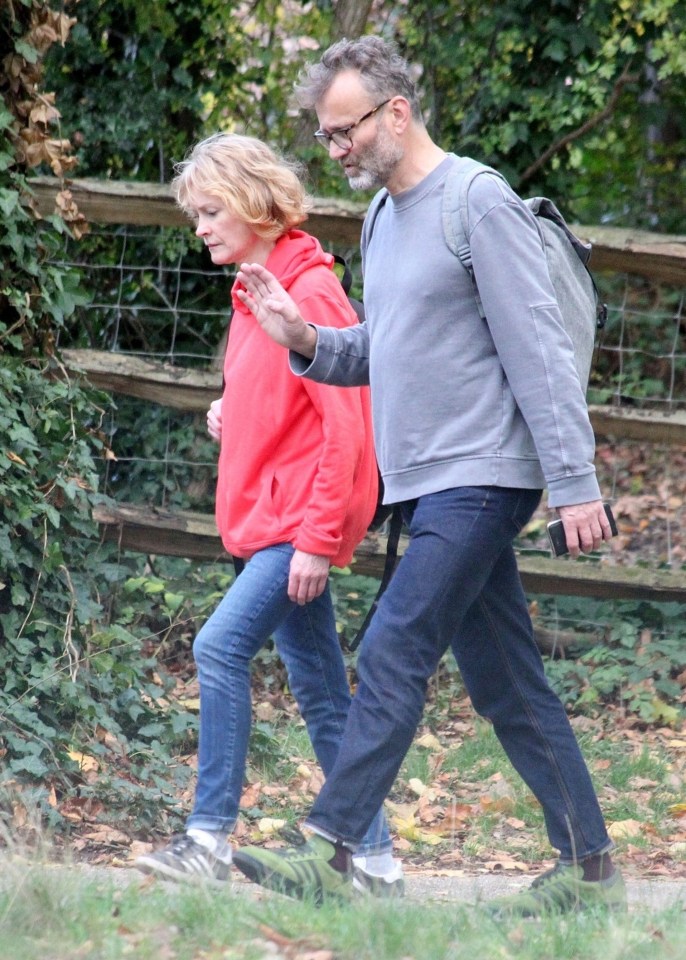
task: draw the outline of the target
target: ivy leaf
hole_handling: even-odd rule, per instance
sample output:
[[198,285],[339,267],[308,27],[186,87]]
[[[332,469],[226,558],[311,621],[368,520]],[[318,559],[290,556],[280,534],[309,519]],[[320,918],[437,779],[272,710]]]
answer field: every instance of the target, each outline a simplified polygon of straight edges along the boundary
[[39,58],[39,51],[24,41],[19,39],[15,44],[15,51],[30,64],[34,64],[38,62]]

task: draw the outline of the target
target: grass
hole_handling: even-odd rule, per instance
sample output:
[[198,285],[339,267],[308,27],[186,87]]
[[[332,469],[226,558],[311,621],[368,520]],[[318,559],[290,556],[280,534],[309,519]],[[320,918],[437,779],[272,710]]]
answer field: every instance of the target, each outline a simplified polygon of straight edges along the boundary
[[[15,960],[263,960],[469,960],[670,960],[682,957],[686,933],[686,912],[676,908],[656,912],[634,907],[626,917],[578,916],[552,922],[496,924],[474,905],[429,901],[367,902],[317,909],[241,884],[217,891],[177,887],[136,877],[122,886],[123,871],[54,864],[59,851],[34,843],[32,854],[22,856],[16,836],[3,828],[0,838],[0,957]],[[427,710],[426,721],[405,761],[390,796],[388,810],[399,854],[409,866],[467,873],[511,870],[532,877],[552,860],[540,808],[506,758],[489,724],[476,717],[461,693],[444,688]],[[652,731],[619,724],[616,715],[606,720],[572,719],[610,825],[638,823],[641,832],[617,837],[618,858],[627,876],[685,876],[686,820],[680,813],[686,776],[686,736],[670,730]],[[260,818],[301,819],[314,797],[306,771],[315,767],[305,727],[295,713],[278,711],[257,723],[251,752],[250,783],[261,787],[241,820],[246,829],[239,842],[261,842]],[[120,846],[88,847],[91,857],[127,859],[127,847]]]
[[443,960],[478,957],[495,960],[680,960],[686,940],[686,913],[673,908],[659,912],[633,909],[627,916],[580,915],[554,921],[496,923],[477,907],[452,903],[361,901],[351,906],[328,904],[319,909],[238,884],[234,890],[212,890],[135,880],[123,885],[115,883],[113,872],[100,871],[96,877],[76,866],[51,866],[42,861],[16,858],[0,861],[0,940],[3,956],[17,960],[111,960],[132,957],[136,960],[266,960]]

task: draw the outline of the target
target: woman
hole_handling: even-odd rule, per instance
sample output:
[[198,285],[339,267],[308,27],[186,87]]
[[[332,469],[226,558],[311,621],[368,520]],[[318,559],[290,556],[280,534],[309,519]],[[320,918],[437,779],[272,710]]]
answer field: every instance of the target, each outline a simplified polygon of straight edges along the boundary
[[[272,634],[318,759],[325,775],[334,763],[351,698],[337,635],[328,581],[329,566],[347,566],[375,511],[377,480],[367,388],[331,388],[291,375],[285,351],[266,335],[240,297],[240,284],[232,288],[233,313],[224,366],[224,392],[208,412],[208,431],[220,444],[215,518],[226,550],[248,562],[225,597],[195,638],[194,651],[200,686],[200,725],[198,775],[194,807],[184,833],[163,850],[137,858],[139,869],[171,879],[202,877],[221,882],[230,876],[231,847],[227,838],[238,817],[251,722],[250,661]],[[293,166],[256,138],[220,133],[198,144],[178,167],[172,185],[178,203],[193,219],[215,265],[258,262],[273,273],[297,304],[303,318],[343,328],[358,321],[332,269],[333,261],[315,238],[296,228],[306,219],[308,199]],[[402,868],[393,857],[387,825],[380,811],[354,860],[356,887],[386,894],[402,891]]]

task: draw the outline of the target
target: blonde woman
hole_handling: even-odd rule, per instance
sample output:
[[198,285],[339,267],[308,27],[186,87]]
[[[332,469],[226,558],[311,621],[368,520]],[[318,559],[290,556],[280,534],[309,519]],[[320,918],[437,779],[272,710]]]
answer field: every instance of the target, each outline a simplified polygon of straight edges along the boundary
[[[213,402],[207,417],[209,434],[220,443],[215,518],[226,550],[247,562],[232,587],[197,635],[193,647],[200,685],[200,727],[197,783],[194,806],[183,833],[162,850],[137,858],[140,870],[174,880],[205,878],[215,882],[229,879],[233,851],[228,838],[238,816],[251,724],[250,667],[252,659],[272,635],[324,774],[334,765],[351,697],[336,630],[328,579],[330,565],[345,566],[365,533],[376,504],[377,474],[373,448],[368,389],[325,387],[290,373],[286,352],[269,338],[241,298],[241,284],[233,283],[231,331],[225,357],[223,397]],[[178,204],[193,218],[214,264],[260,263],[267,268],[290,294],[304,319],[342,329],[358,321],[332,269],[333,259],[312,236],[297,228],[307,217],[308,199],[294,166],[256,138],[220,133],[196,145],[177,169],[172,185]],[[356,857],[356,887],[385,895],[402,893],[402,868],[393,856],[387,825],[380,811]]]

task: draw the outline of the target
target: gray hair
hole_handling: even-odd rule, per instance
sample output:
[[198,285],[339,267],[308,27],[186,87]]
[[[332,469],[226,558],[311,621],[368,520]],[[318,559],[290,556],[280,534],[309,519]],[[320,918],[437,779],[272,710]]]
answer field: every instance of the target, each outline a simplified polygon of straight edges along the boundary
[[396,43],[369,35],[353,40],[343,39],[335,43],[324,52],[319,61],[306,67],[301,73],[294,91],[297,102],[304,109],[313,109],[329,89],[335,79],[342,71],[353,70],[359,72],[361,83],[374,99],[379,101],[399,95],[407,99],[410,104],[413,118],[422,122],[422,114],[416,87],[411,75],[409,63],[399,54]]

